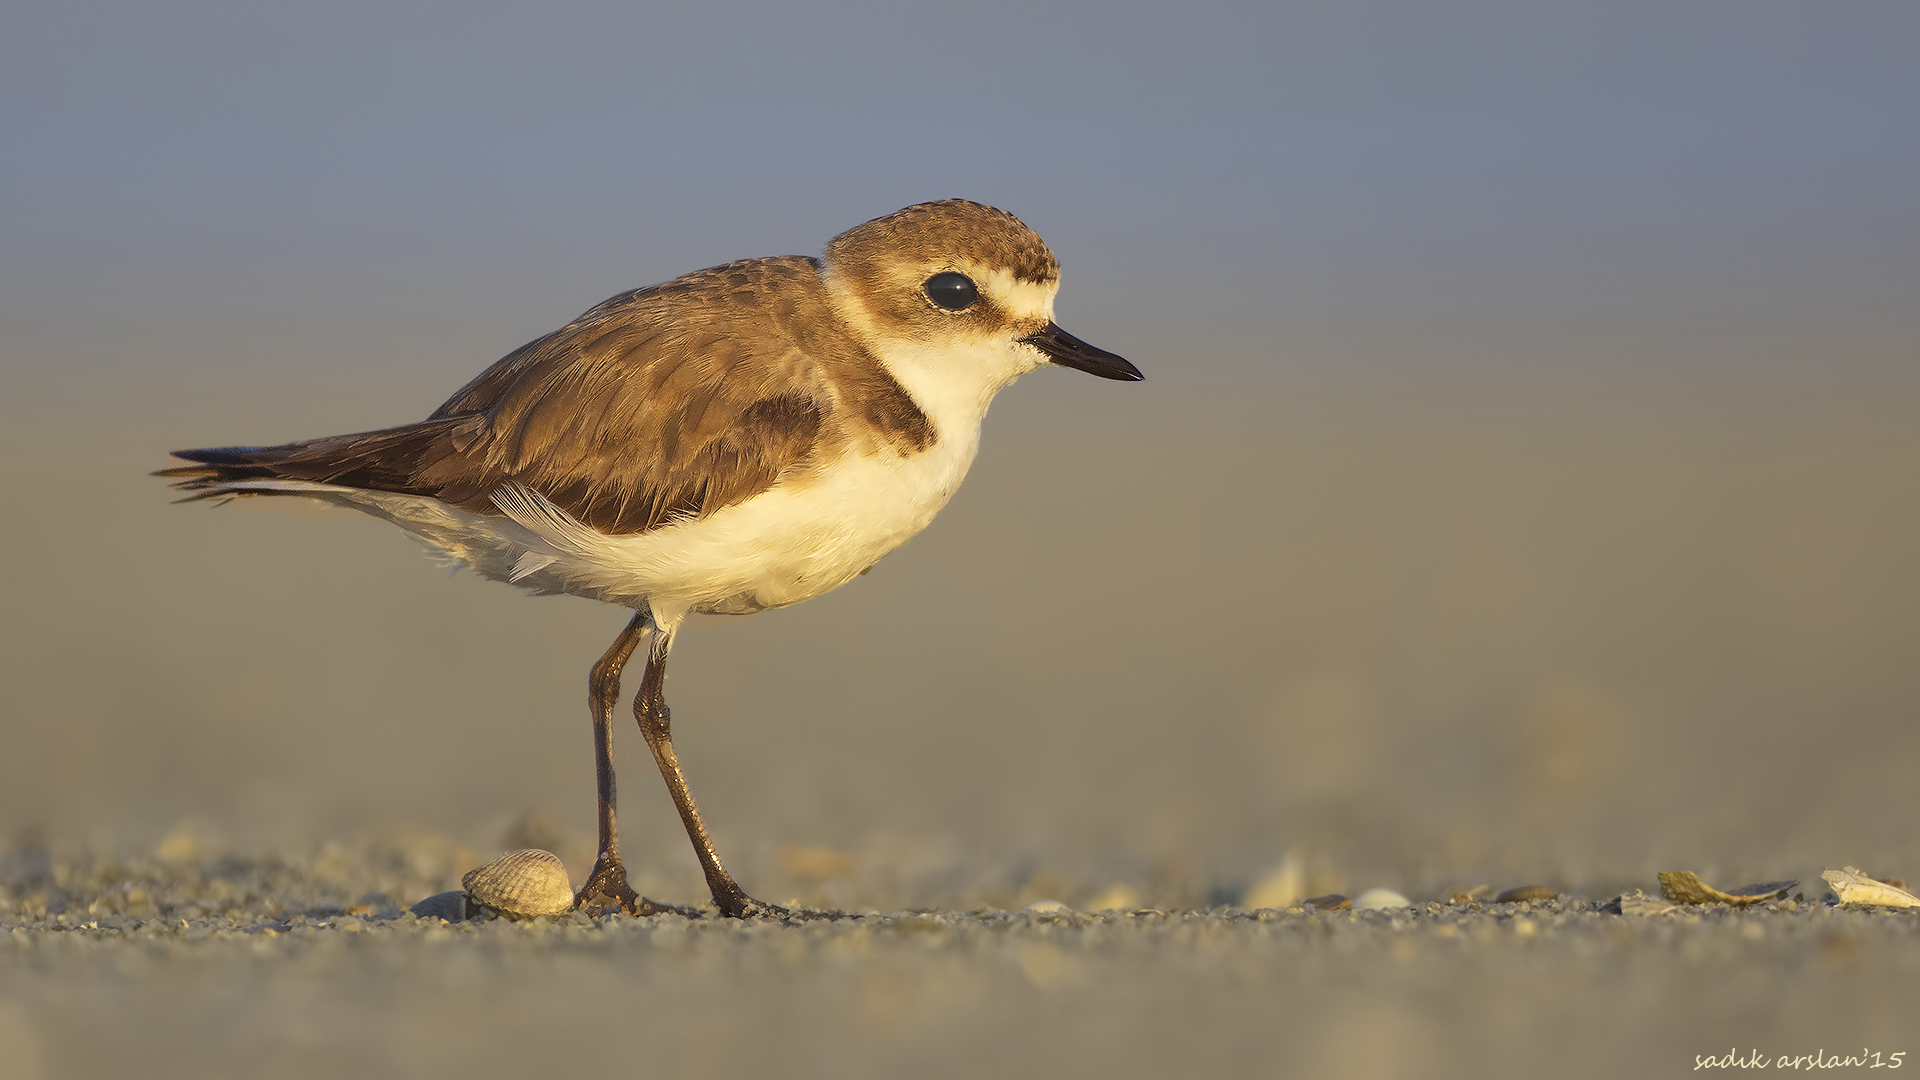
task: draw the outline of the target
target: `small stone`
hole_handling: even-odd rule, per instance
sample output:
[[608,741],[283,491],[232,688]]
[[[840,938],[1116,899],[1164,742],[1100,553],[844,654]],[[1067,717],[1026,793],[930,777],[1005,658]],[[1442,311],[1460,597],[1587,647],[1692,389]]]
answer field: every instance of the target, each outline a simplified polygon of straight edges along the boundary
[[1030,914],[1056,914],[1069,913],[1072,909],[1062,902],[1051,899],[1039,899],[1026,904],[1022,910]]
[[1335,893],[1305,899],[1300,902],[1304,905],[1319,910],[1344,910],[1351,907],[1351,902],[1347,896]]
[[456,890],[433,895],[413,905],[409,912],[420,918],[435,918],[453,922],[465,921],[478,914],[478,908],[465,891]]
[[1556,891],[1549,887],[1541,885],[1528,885],[1506,889],[1494,898],[1494,903],[1521,903],[1550,900],[1558,895]]
[[1452,891],[1444,897],[1444,902],[1450,905],[1463,905],[1477,901],[1492,891],[1491,885],[1481,884]]
[[1352,902],[1353,910],[1384,910],[1410,907],[1411,903],[1406,897],[1392,890],[1384,888],[1372,888],[1363,892]]

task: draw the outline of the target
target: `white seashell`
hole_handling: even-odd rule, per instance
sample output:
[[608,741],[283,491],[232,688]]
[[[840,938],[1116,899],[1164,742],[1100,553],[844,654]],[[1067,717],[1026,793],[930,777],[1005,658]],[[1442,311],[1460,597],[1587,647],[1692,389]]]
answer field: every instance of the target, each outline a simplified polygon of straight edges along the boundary
[[1392,890],[1384,888],[1371,888],[1360,894],[1354,901],[1352,906],[1354,910],[1380,910],[1411,907],[1411,903],[1406,897]]
[[1678,906],[1662,899],[1647,897],[1641,890],[1637,889],[1631,894],[1621,894],[1613,903],[1621,915],[1646,917],[1677,914],[1680,910]]
[[537,849],[524,849],[506,854],[463,875],[462,885],[476,903],[510,917],[526,917],[561,914],[573,909],[574,893],[564,865],[553,853]]
[[1899,907],[1920,906],[1920,899],[1906,890],[1872,878],[1852,866],[1839,871],[1827,870],[1821,875],[1831,885],[1841,904]]

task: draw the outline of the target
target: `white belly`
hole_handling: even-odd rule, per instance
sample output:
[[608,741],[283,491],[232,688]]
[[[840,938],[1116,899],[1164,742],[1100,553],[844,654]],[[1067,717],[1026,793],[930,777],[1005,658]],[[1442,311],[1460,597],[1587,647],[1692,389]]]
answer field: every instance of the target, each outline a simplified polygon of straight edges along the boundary
[[969,439],[942,439],[926,452],[905,457],[850,455],[806,484],[780,486],[712,515],[633,536],[607,537],[569,520],[556,523],[552,509],[502,505],[516,523],[538,537],[517,563],[523,571],[542,558],[552,559],[523,576],[519,583],[545,591],[578,593],[634,607],[649,606],[659,624],[670,629],[688,612],[744,614],[798,602],[842,585],[927,526],[959,486],[977,448],[977,432]]

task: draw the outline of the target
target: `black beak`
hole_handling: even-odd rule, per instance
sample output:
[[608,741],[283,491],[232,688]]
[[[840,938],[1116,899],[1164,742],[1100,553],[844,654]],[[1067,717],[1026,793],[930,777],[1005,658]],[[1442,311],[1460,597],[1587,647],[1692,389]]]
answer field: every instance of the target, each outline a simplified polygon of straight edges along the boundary
[[1094,347],[1067,333],[1051,321],[1045,329],[1020,339],[1045,353],[1053,363],[1087,372],[1107,379],[1141,381],[1145,377],[1134,365],[1119,356]]

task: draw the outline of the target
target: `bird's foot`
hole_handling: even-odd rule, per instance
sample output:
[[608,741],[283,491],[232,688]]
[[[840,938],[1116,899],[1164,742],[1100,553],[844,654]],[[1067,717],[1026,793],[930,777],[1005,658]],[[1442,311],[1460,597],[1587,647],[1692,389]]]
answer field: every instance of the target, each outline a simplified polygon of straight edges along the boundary
[[643,900],[631,889],[623,866],[617,859],[608,860],[603,857],[595,865],[586,882],[576,894],[573,908],[595,917],[618,912],[635,915],[655,913],[650,910],[641,910],[653,906],[650,901]]
[[777,905],[756,900],[750,897],[743,896],[740,903],[730,909],[723,908],[724,913],[730,917],[742,919],[783,921],[791,918],[796,914],[793,910]]
[[785,921],[801,914],[785,907],[760,901],[748,895],[729,879],[712,888],[714,904],[725,917],[748,920],[764,920]]
[[671,913],[688,918],[700,918],[701,912],[695,908],[658,902],[639,896],[631,889],[623,865],[617,860],[603,860],[597,863],[582,888],[576,893],[574,908],[594,918],[619,913],[640,917]]
[[[795,907],[788,907],[756,900],[736,887],[725,894],[725,901],[716,895],[715,903],[723,916],[746,920],[763,920],[791,923],[848,918],[848,912]],[[672,909],[684,913],[685,909]]]

